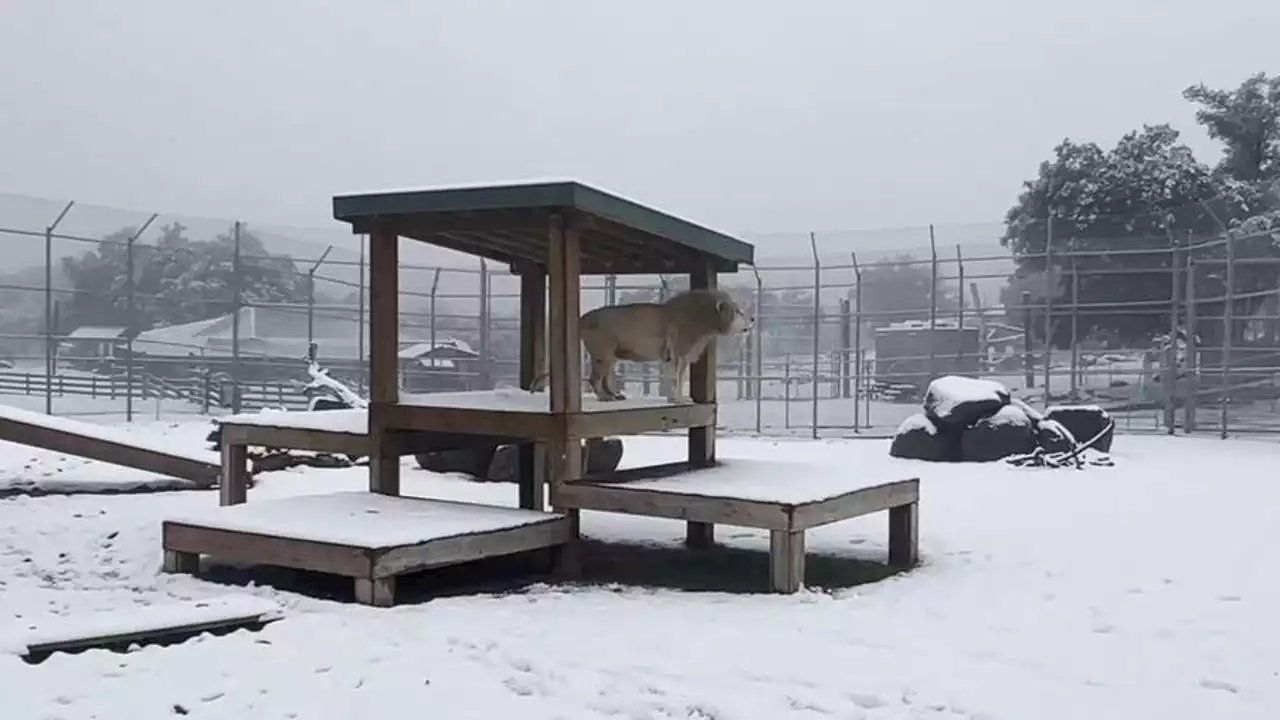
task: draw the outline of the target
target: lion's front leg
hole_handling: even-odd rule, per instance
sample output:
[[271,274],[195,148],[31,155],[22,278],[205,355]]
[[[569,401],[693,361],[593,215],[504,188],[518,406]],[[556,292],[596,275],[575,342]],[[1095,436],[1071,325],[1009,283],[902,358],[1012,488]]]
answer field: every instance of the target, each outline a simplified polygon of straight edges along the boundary
[[688,360],[682,356],[675,359],[675,378],[671,394],[670,400],[675,403],[682,404],[691,404],[693,401],[691,397],[683,392],[687,379],[689,364]]

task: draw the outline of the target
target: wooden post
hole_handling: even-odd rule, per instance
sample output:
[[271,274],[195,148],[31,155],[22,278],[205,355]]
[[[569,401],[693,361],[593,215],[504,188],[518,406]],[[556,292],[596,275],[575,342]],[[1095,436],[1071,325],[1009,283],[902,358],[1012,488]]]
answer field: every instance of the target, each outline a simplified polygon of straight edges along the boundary
[[398,454],[388,452],[392,446],[389,428],[384,426],[379,409],[399,402],[398,361],[398,233],[386,225],[379,225],[370,235],[368,246],[369,260],[369,309],[370,393],[369,426],[371,446],[370,459],[370,491],[394,496],[400,493],[400,464]]
[[770,535],[771,590],[780,593],[795,593],[803,587],[805,571],[805,531],[771,530]]
[[[531,389],[536,378],[543,372],[546,349],[547,272],[544,266],[531,266],[522,269],[520,299],[520,359],[519,372],[520,388],[527,390]],[[545,448],[535,443],[523,443],[518,446],[518,465],[519,503],[521,508],[543,510],[545,506],[544,486],[545,478]]]
[[[689,368],[690,396],[694,403],[716,403],[716,383],[717,348],[714,340],[708,344],[703,356]],[[711,426],[690,428],[687,433],[688,441],[688,460],[690,467],[708,467],[715,464],[715,422]],[[695,548],[705,548],[714,545],[714,525],[710,523],[688,522],[686,530],[686,545]],[[689,289],[715,289],[717,285],[717,274],[709,261],[689,276]]]
[[221,506],[230,506],[246,503],[249,480],[247,464],[247,447],[243,445],[231,444],[224,439],[221,443],[220,453],[221,457],[221,473],[219,481],[219,500]]
[[918,564],[918,501],[895,507],[889,509],[889,565],[898,568],[909,568]]
[[[551,217],[549,229],[549,344],[549,410],[554,415],[568,415],[581,412],[582,402],[580,340],[578,322],[580,314],[580,267],[581,257],[579,229],[574,221],[566,222],[564,215],[556,214]],[[553,507],[562,484],[579,480],[582,474],[582,451],[579,439],[562,436],[547,442],[547,459],[551,498]],[[570,521],[570,538],[561,551],[558,564],[560,575],[575,576],[580,571],[578,553],[579,511],[571,508],[562,510]]]

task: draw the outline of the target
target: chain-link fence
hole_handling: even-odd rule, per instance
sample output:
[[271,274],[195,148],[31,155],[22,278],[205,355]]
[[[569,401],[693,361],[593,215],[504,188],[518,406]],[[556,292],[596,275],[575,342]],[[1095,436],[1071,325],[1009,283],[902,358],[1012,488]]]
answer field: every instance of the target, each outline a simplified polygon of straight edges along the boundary
[[[1002,223],[849,233],[803,233],[747,237],[757,245],[758,266],[720,280],[757,318],[753,334],[719,343],[721,422],[726,430],[777,434],[886,436],[915,411],[930,378],[949,373],[996,379],[1033,404],[1087,403],[1110,409],[1122,429],[1221,433],[1280,432],[1280,259],[1270,233],[1118,238],[1015,256],[999,244]],[[305,405],[305,359],[313,343],[322,366],[363,392],[368,352],[366,240],[343,229],[282,228],[235,221],[142,213],[16,196],[0,196],[0,234],[9,257],[0,284],[0,401],[56,414],[137,417]],[[506,269],[403,240],[400,280],[401,368],[405,388],[416,393],[516,385],[518,354],[518,279]],[[581,307],[662,298],[687,287],[686,277],[613,276],[585,278]],[[621,371],[630,395],[659,394],[658,369],[653,365],[624,363]]]

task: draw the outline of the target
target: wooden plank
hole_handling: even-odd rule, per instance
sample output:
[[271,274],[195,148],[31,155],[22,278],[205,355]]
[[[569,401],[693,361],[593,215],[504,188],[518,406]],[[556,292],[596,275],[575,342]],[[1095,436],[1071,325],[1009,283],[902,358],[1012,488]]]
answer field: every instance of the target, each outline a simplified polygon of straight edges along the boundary
[[220,477],[220,468],[218,464],[160,452],[127,444],[10,418],[0,417],[0,440],[121,466],[134,468],[161,475],[190,481],[198,488],[212,488]]
[[222,442],[250,446],[269,447],[304,451],[364,455],[368,453],[370,438],[368,433],[356,434],[313,429],[229,423],[222,423]]
[[397,403],[399,395],[398,326],[399,235],[389,226],[381,224],[371,233],[369,246],[370,252],[369,284],[370,292],[370,352],[369,481],[369,491],[389,495],[398,495],[400,491],[400,458],[385,445],[389,427],[377,423],[378,415],[374,410],[377,406]]
[[119,629],[120,620],[116,612],[110,620],[103,618],[103,628],[90,628],[75,636],[33,640],[26,643],[26,651],[20,656],[29,663],[38,663],[58,652],[74,653],[92,649],[123,651],[136,644],[170,644],[192,638],[207,632],[217,634],[243,629],[257,630],[281,618],[268,610],[253,610],[242,608],[194,607],[193,618],[182,621],[151,619],[129,624],[136,626],[128,629]]
[[[532,388],[536,379],[544,372],[546,360],[547,308],[547,273],[545,267],[538,267],[521,275],[520,318],[520,387],[527,390]],[[517,445],[517,477],[520,507],[541,510],[545,508],[545,448],[536,443],[524,442]]]
[[889,564],[896,567],[908,568],[913,567],[918,563],[918,501],[889,509]]
[[484,558],[508,555],[559,545],[569,541],[570,527],[565,517],[550,517],[543,521],[501,530],[435,539],[421,544],[380,551],[374,560],[373,578],[404,574],[436,567],[465,563]]
[[223,506],[237,505],[246,502],[249,483],[247,448],[243,445],[230,443],[224,438],[221,443],[221,475],[219,491],[219,503]]
[[713,434],[716,420],[716,408],[714,404],[692,404],[584,412],[568,416],[566,433],[573,438],[602,437],[612,435],[628,435],[697,427],[708,427]]
[[368,549],[341,545],[208,528],[165,520],[162,525],[162,544],[165,551],[204,554],[230,562],[279,566],[329,573],[351,577],[372,577],[373,563]]
[[615,484],[598,484],[581,481],[551,487],[552,506],[558,509],[570,508],[632,514],[714,524],[718,523],[746,527],[792,530],[791,507],[782,504],[757,502],[730,498],[647,490]]
[[376,416],[380,424],[390,429],[518,439],[547,439],[565,435],[566,419],[546,413],[404,405],[371,404],[371,417]]
[[889,509],[918,501],[919,497],[919,479],[909,479],[862,488],[828,499],[796,505],[794,509],[794,528],[806,529]]
[[795,531],[773,530],[770,534],[770,560],[771,588],[774,592],[785,593],[794,593],[803,587],[805,568],[805,542],[804,531]]

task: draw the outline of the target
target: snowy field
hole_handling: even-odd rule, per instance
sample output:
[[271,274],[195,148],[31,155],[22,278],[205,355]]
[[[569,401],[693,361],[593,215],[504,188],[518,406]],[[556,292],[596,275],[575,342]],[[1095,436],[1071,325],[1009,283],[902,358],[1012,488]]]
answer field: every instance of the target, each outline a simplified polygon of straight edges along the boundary
[[[1274,620],[1280,589],[1265,550],[1280,540],[1280,485],[1271,476],[1280,448],[1250,441],[1120,435],[1112,468],[1050,471],[991,465],[943,466],[889,459],[887,441],[721,439],[721,455],[742,458],[802,457],[886,480],[921,477],[921,568],[885,579],[885,514],[811,531],[810,590],[791,597],[741,591],[766,584],[765,533],[725,527],[717,532],[725,548],[698,554],[681,549],[682,523],[584,512],[587,582],[549,585],[540,578],[504,586],[458,573],[423,576],[422,600],[387,610],[351,605],[349,582],[328,583],[289,572],[218,573],[205,580],[159,573],[160,520],[217,503],[215,492],[15,497],[0,500],[0,716],[3,720],[198,718],[367,718],[379,713],[444,718],[687,718],[720,720],[790,718],[1175,719],[1280,718],[1280,630]],[[93,651],[29,665],[3,649],[23,632],[175,601],[248,594],[273,603],[286,617],[257,633],[243,632],[121,654]],[[364,487],[366,472],[301,469],[266,475],[249,500]],[[515,489],[425,472],[406,462],[405,493],[515,504]],[[674,460],[684,447],[680,438],[628,438],[626,465]],[[0,471],[12,481],[58,464],[29,450],[0,442]],[[205,420],[132,428],[182,447],[199,447],[208,426]],[[119,471],[94,462],[63,469],[63,483],[97,483]]]

